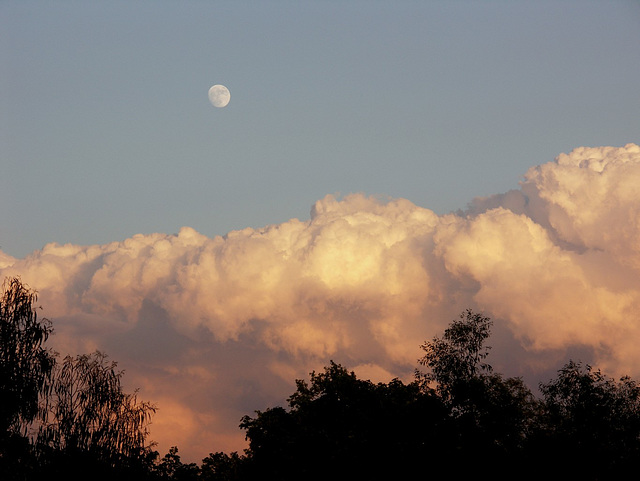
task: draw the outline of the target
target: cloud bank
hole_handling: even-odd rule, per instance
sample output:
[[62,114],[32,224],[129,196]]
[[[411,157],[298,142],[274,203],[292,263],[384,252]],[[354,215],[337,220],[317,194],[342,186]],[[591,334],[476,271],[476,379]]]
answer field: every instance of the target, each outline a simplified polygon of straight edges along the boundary
[[0,252],[0,276],[19,276],[38,292],[43,315],[53,320],[56,332],[51,343],[62,354],[104,350],[126,370],[125,382],[159,407],[150,432],[162,452],[176,444],[185,458],[197,462],[210,452],[240,450],[246,445],[238,426],[241,415],[283,403],[294,388],[293,381],[334,360],[377,382],[396,377],[410,379],[423,341],[439,334],[466,307],[478,309],[495,320],[495,343],[504,345],[494,365],[501,372],[516,375],[559,368],[568,353],[581,352],[610,374],[640,375],[640,318],[640,147],[631,143],[623,147],[580,148],[527,171],[517,190],[473,200],[465,211],[440,216],[407,200],[351,195],[338,199],[330,195],[314,203],[309,221],[294,220],[258,229],[246,229],[211,239],[186,226],[177,234],[136,235],[121,242],[90,246],[50,244],[20,260]]

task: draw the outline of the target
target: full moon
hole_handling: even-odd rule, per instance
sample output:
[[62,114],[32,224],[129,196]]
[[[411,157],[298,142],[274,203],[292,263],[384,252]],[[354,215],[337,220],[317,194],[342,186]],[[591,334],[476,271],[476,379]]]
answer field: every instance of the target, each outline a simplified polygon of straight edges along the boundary
[[227,106],[230,100],[230,93],[227,87],[223,85],[214,85],[209,89],[208,96],[210,101],[213,106],[220,108]]

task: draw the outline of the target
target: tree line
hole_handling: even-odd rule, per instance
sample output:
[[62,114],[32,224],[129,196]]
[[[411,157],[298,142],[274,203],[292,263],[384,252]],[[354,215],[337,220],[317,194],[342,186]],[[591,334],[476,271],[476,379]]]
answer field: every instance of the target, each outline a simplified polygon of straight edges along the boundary
[[442,474],[488,479],[519,478],[524,479],[555,478],[616,479],[636,469],[640,460],[640,387],[628,376],[615,380],[588,365],[571,360],[558,371],[557,377],[539,386],[540,396],[535,396],[520,377],[503,377],[487,361],[492,320],[468,309],[439,336],[420,345],[423,353],[411,383],[395,379],[383,384],[357,378],[356,374],[331,360],[322,372],[311,372],[309,380],[296,380],[296,389],[287,400],[287,407],[276,406],[242,417],[239,426],[245,433],[249,446],[241,453],[212,452],[200,464],[183,462],[175,445],[162,457],[148,441],[148,425],[157,407],[121,389],[122,370],[102,352],[62,358],[45,346],[53,329],[49,320],[37,318],[36,294],[15,277],[5,280],[0,306],[0,476],[4,480],[31,480],[60,475],[68,479],[127,479],[163,481],[277,479],[395,479]]

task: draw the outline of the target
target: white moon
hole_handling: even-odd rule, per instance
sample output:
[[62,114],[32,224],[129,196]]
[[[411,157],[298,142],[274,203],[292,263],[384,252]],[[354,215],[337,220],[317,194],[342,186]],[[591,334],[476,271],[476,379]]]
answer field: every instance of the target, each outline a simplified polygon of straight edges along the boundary
[[220,108],[227,106],[230,100],[230,93],[227,87],[223,85],[214,85],[209,89],[208,96],[210,101],[213,106]]

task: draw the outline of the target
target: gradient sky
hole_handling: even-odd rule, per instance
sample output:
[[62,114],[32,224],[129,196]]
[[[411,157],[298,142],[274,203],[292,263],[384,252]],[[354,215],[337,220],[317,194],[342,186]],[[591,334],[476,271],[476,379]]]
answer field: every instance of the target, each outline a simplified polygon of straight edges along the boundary
[[[547,380],[571,355],[614,373],[640,377],[640,145],[640,1],[315,1],[52,2],[0,1],[0,279],[17,275],[38,292],[44,315],[54,322],[53,348],[63,355],[103,350],[126,371],[126,388],[140,388],[140,397],[159,405],[150,433],[162,453],[177,444],[185,460],[198,462],[210,452],[240,450],[247,444],[238,426],[241,416],[285,402],[299,379],[333,360],[376,382],[412,378],[422,342],[438,334],[466,307],[480,311],[495,320],[491,361],[498,372],[521,376],[532,386]],[[224,84],[231,90],[231,103],[220,110],[210,104],[206,93],[212,84]]]
[[[640,1],[349,1],[226,1],[47,2],[26,0],[0,2],[0,159],[0,249],[18,258],[51,242],[88,245],[119,241],[137,233],[173,233],[187,225],[208,236],[300,218],[305,221],[314,202],[328,194],[360,193],[404,198],[441,214],[464,207],[472,198],[513,189],[529,167],[581,145],[622,145],[638,139],[640,120]],[[232,101],[225,109],[214,109],[207,100],[208,87],[219,82],[231,89]]]

